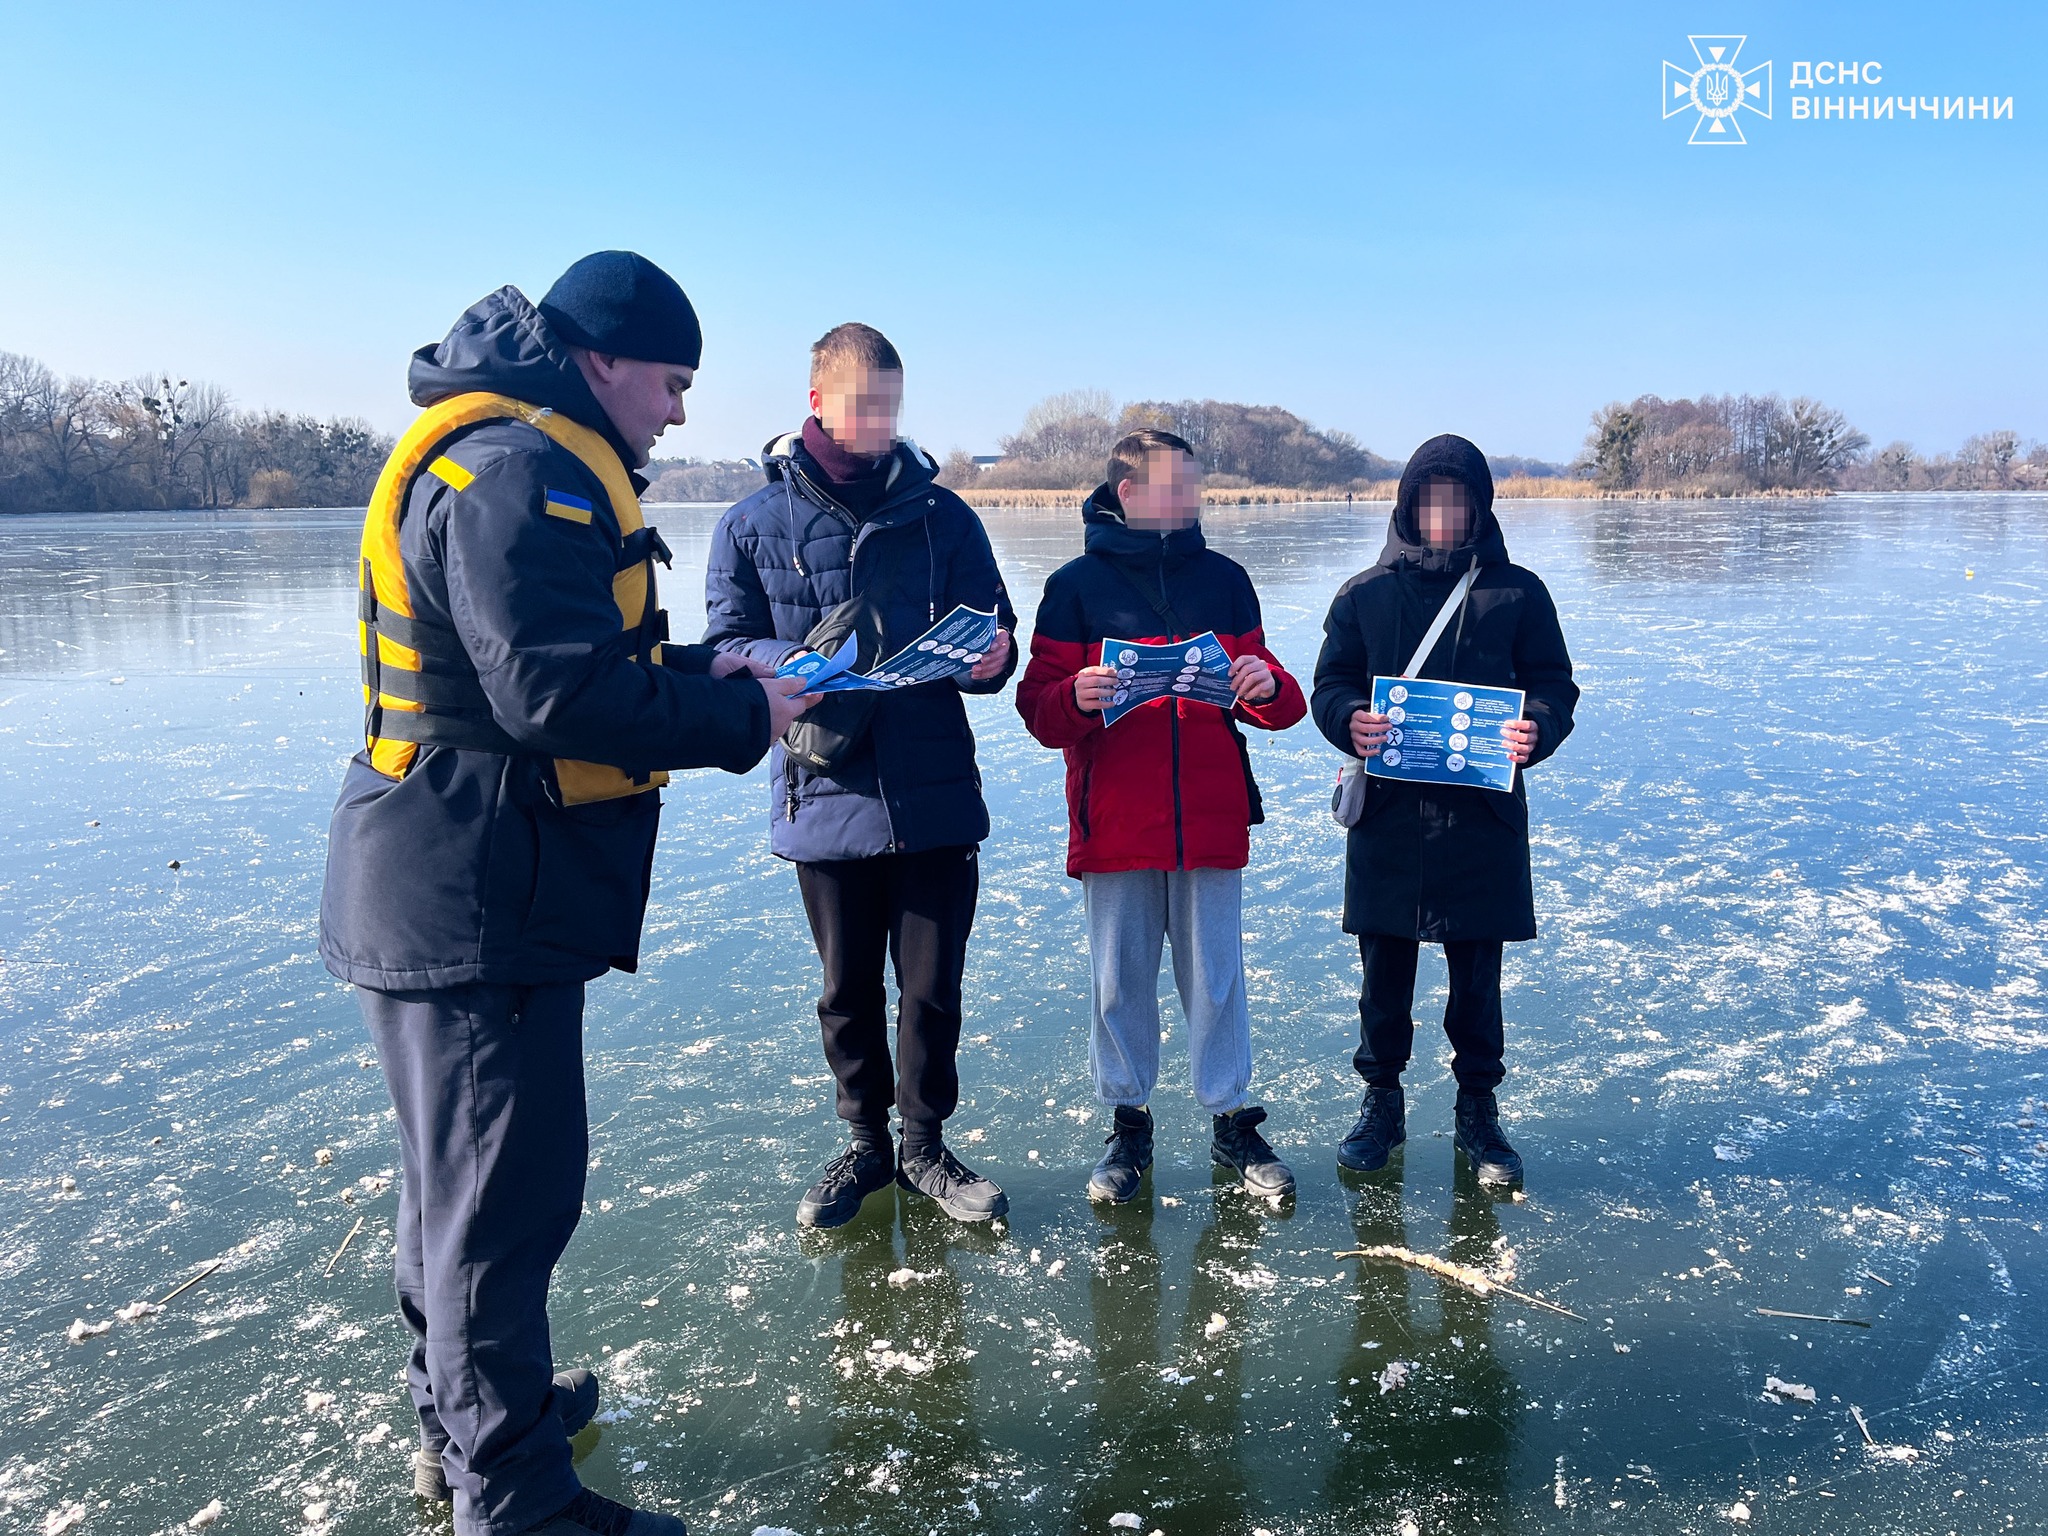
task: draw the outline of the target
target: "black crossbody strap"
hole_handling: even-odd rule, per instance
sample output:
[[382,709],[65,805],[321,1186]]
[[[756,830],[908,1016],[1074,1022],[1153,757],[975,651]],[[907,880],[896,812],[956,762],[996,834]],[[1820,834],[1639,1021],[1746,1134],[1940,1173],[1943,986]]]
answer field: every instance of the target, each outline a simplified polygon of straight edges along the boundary
[[1156,594],[1140,583],[1130,571],[1115,560],[1099,557],[1130,586],[1169,627],[1169,638],[1180,638],[1185,627],[1165,595],[1163,577],[1160,591]]

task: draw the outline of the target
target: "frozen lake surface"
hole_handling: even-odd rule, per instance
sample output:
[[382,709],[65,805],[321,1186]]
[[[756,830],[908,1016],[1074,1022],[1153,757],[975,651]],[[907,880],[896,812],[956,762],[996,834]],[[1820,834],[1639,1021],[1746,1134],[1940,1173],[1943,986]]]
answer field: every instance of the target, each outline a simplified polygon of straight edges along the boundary
[[[1009,698],[971,701],[992,809],[955,1139],[1012,1193],[1008,1232],[968,1231],[883,1195],[841,1233],[799,1241],[793,1203],[838,1139],[813,1012],[815,969],[791,872],[765,854],[766,777],[691,776],[670,790],[642,972],[593,984],[587,1044],[593,1137],[588,1210],[553,1297],[558,1360],[597,1368],[609,1410],[580,1467],[593,1487],[682,1513],[699,1532],[1044,1532],[1287,1533],[1594,1530],[1930,1533],[2039,1529],[2048,1491],[2043,1229],[2048,1148],[2048,499],[1843,497],[1815,503],[1505,504],[1509,549],[1552,584],[1587,692],[1576,736],[1531,779],[1541,940],[1510,951],[1508,1127],[1531,1166],[1526,1200],[1497,1203],[1454,1173],[1442,1032],[1426,1025],[1411,1086],[1410,1145],[1388,1176],[1340,1180],[1332,1149],[1355,1113],[1356,949],[1337,931],[1341,837],[1326,815],[1334,757],[1308,726],[1252,744],[1269,811],[1247,880],[1258,1084],[1302,1191],[1284,1214],[1214,1184],[1183,1060],[1159,1091],[1160,1157],[1149,1201],[1100,1213],[1081,1194],[1106,1126],[1089,1090],[1079,888],[1065,877],[1058,759],[1025,736]],[[404,1491],[412,1432],[388,1273],[397,1142],[352,1000],[314,956],[327,812],[358,729],[352,572],[357,520],[339,512],[0,520],[0,1531],[171,1532],[217,1497],[221,1532],[433,1530]],[[1210,537],[1254,572],[1277,653],[1307,679],[1330,594],[1379,549],[1385,508],[1218,512]],[[1497,1267],[1587,1318],[1575,1321],[1330,1254],[1381,1242]],[[1021,609],[1079,541],[1072,513],[1005,512],[989,522]],[[663,587],[680,635],[697,632],[710,508],[656,514],[678,558]],[[116,1318],[227,1256],[158,1316]],[[1441,961],[1428,958],[1418,1016],[1441,1010]],[[1758,1308],[1855,1318],[1869,1327],[1758,1316]]]

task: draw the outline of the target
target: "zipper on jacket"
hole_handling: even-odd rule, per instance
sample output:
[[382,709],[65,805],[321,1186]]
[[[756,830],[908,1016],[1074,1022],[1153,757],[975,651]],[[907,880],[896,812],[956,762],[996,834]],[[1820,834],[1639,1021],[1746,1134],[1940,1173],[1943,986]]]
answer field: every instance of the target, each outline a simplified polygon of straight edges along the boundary
[[[1181,758],[1181,742],[1180,723],[1181,701],[1169,694],[1171,755],[1170,760],[1174,830],[1176,852],[1175,867],[1176,871],[1185,869],[1184,829],[1180,762]],[[1172,606],[1167,595],[1164,554],[1164,542],[1162,537],[1158,573],[1161,603],[1168,608]],[[1176,633],[1169,635],[1169,643],[1178,643],[1180,636]]]
[[1084,841],[1092,838],[1092,829],[1089,811],[1089,799],[1092,786],[1093,762],[1092,758],[1083,768],[1078,799],[1078,817],[1081,833]]

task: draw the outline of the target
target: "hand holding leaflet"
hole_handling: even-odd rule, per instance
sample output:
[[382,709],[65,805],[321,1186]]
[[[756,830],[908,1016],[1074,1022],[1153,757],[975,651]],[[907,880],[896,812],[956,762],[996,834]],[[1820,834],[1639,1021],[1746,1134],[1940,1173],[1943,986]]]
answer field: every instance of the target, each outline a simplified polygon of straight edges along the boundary
[[1379,752],[1364,762],[1369,776],[1415,782],[1464,785],[1511,793],[1516,769],[1501,727],[1520,717],[1524,703],[1523,691],[1406,676],[1373,678],[1373,712],[1389,720]]
[[1169,695],[1231,710],[1238,701],[1230,672],[1231,660],[1212,630],[1186,640],[1161,645],[1107,638],[1102,642],[1101,665],[1117,670],[1117,686],[1102,711],[1105,728],[1138,706]]
[[968,675],[994,643],[998,626],[995,612],[976,610],[961,604],[924,633],[865,675],[850,670],[857,660],[858,640],[851,634],[829,659],[809,651],[784,664],[777,676],[803,676],[808,682],[808,691],[889,690]]

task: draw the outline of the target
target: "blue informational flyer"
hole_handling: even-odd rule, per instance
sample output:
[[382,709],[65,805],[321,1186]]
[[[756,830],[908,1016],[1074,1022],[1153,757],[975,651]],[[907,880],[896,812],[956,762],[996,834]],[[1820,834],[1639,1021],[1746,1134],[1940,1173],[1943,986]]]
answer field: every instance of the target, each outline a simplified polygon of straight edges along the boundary
[[807,681],[807,692],[895,689],[967,675],[994,644],[998,626],[995,612],[977,610],[959,605],[926,632],[865,675],[851,671],[858,654],[858,640],[850,635],[831,658],[807,651],[777,669],[777,677],[801,677]]
[[1102,642],[1101,664],[1116,669],[1119,683],[1102,713],[1105,728],[1138,706],[1169,695],[1229,709],[1238,701],[1229,676],[1230,658],[1213,631],[1186,640],[1163,644],[1151,644],[1108,638]]
[[1387,716],[1392,723],[1381,753],[1365,760],[1368,776],[1413,782],[1465,785],[1512,793],[1515,770],[1500,729],[1504,723],[1522,717],[1524,691],[1410,677],[1374,677],[1372,712]]

